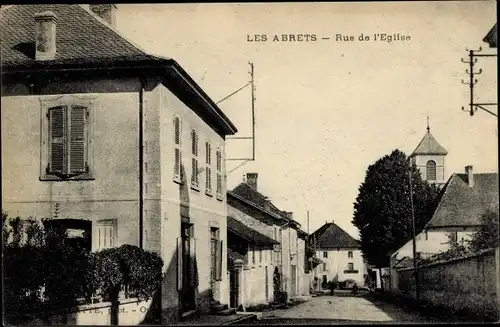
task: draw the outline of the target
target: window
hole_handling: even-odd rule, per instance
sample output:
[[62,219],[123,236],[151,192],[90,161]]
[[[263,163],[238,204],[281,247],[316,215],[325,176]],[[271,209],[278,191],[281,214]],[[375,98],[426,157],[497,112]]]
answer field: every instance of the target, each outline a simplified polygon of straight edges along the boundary
[[41,99],[42,119],[42,134],[41,171],[40,180],[70,180],[93,179],[92,121],[93,100],[72,96],[66,96],[62,97]]
[[258,253],[259,251],[259,263],[262,263],[263,259],[263,250],[259,250]]
[[327,264],[325,263],[323,263],[323,271],[326,271],[327,269]]
[[323,252],[323,258],[328,258],[328,252],[324,251],[326,252]]
[[425,240],[428,240],[428,232],[429,231],[425,230]]
[[97,221],[96,234],[96,250],[101,250],[116,247],[116,236],[117,222],[114,218],[109,220],[103,220]]
[[432,181],[436,180],[436,162],[432,160],[429,160],[426,165],[426,179]]
[[177,182],[182,183],[182,173],[183,171],[182,166],[182,162],[181,139],[181,132],[182,124],[181,120],[179,116],[174,116],[174,123],[173,121],[174,126],[173,131],[174,129],[174,180]]
[[211,175],[212,170],[211,163],[212,165],[211,156],[211,145],[209,141],[205,141],[205,161],[206,165],[205,170],[205,185],[206,191],[205,191],[207,195],[212,195],[212,173]]
[[220,148],[217,148],[216,155],[216,181],[217,185],[216,186],[217,190],[216,191],[217,195],[217,199],[222,200],[222,194],[223,190],[222,189],[222,154]]
[[191,132],[192,154],[192,169],[191,182],[191,186],[196,189],[198,189],[199,183],[198,162],[198,134],[194,128]]
[[252,264],[255,264],[256,261],[255,248],[252,248]]
[[348,251],[348,258],[353,258],[353,252],[352,251]]
[[349,271],[353,271],[354,269],[354,264],[352,263],[348,263],[348,269]]
[[458,233],[456,232],[450,232],[449,234],[449,238],[451,243],[457,243],[458,235]]

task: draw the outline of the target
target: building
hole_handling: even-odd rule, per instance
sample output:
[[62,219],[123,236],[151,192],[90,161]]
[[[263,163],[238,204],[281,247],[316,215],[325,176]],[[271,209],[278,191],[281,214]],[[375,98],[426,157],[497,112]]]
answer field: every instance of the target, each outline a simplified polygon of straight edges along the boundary
[[[456,173],[452,175],[440,193],[440,200],[432,217],[425,227],[416,237],[416,255],[423,258],[448,250],[452,244],[467,245],[467,241],[471,239],[473,233],[480,224],[480,217],[488,210],[498,210],[499,194],[498,173],[473,173],[473,166],[467,166],[464,174]],[[398,261],[406,257],[413,258],[412,239],[392,255],[393,260]]]
[[359,285],[364,285],[365,266],[359,241],[356,240],[332,221],[333,222],[327,222],[310,236],[311,240],[316,252],[316,256],[323,262],[315,268],[314,274],[323,285],[336,278],[340,282],[350,279],[355,281]]
[[274,246],[279,243],[273,239],[261,233],[228,215],[227,229],[228,227],[228,250],[230,290],[230,304],[232,308],[236,308],[240,307],[246,308],[262,304],[269,304],[274,300],[273,283],[273,274],[275,265],[274,260]]
[[214,301],[229,303],[226,264],[227,219],[225,165],[225,136],[236,133],[236,128],[204,91],[175,60],[150,55],[121,35],[114,24],[117,6],[108,5],[19,5],[2,9],[0,24],[2,32],[2,162],[3,210],[22,217],[52,217],[85,223],[89,247],[94,251],[129,243],[160,254],[164,262],[164,281],[161,292],[161,305],[164,323],[174,323],[183,315],[193,312],[207,312]]
[[427,132],[422,139],[416,148],[410,156],[411,163],[416,165],[420,172],[423,179],[439,187],[445,184],[446,180],[445,165],[445,160],[447,152],[436,140],[430,132],[430,128],[428,123],[427,128]]
[[[304,265],[304,258],[299,256],[299,239],[298,235],[300,228],[300,224],[293,219],[293,213],[280,210],[264,195],[258,191],[257,185],[258,177],[258,173],[247,173],[245,181],[236,186],[231,192],[232,195],[244,200],[253,206],[253,212],[263,211],[269,216],[273,218],[271,231],[275,234],[273,238],[279,242],[275,252],[276,266],[281,276],[281,291],[286,292],[289,298],[298,295],[302,295],[300,288],[302,284],[299,281],[305,277],[300,275],[299,267]],[[263,215],[247,212],[247,215],[258,218]],[[239,202],[230,202],[230,207],[229,211],[232,215],[231,207]],[[239,215],[233,215],[237,220]],[[240,206],[236,209],[242,210]]]

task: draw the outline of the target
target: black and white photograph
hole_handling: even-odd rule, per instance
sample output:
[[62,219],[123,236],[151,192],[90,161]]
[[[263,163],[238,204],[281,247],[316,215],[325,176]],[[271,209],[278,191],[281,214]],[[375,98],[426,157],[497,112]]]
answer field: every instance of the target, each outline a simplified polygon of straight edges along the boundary
[[2,246],[3,323],[8,326],[43,325],[178,325],[306,325],[491,323],[500,322],[500,246],[498,152],[497,0],[440,1],[175,3],[5,4],[0,7]]

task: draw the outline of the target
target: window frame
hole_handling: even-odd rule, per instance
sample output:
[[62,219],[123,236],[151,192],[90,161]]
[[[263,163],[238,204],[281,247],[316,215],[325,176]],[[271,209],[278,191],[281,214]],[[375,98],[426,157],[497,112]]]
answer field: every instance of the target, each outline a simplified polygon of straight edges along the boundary
[[[437,162],[431,159],[426,162],[426,180],[431,181],[437,181]],[[433,176],[430,176],[430,172],[433,172]],[[429,178],[432,177],[434,178]]]
[[212,197],[213,196],[212,181],[212,146],[210,141],[209,140],[205,140],[205,190],[205,194]]
[[[93,246],[94,251],[100,251],[106,249],[112,248],[116,248],[117,247],[118,235],[118,219],[114,218],[116,219],[107,219],[97,220],[95,223],[94,234],[94,238],[92,242]],[[100,245],[100,228],[107,227],[110,226],[113,233],[112,238],[112,242],[113,242],[112,246],[110,246],[104,247]]]
[[196,129],[192,128],[190,133],[191,139],[191,188],[197,191],[199,191],[199,140],[199,135]]
[[[39,98],[40,104],[40,125],[41,129],[40,138],[40,168],[39,181],[70,181],[95,180],[94,143],[95,96],[88,96],[64,95],[62,96],[47,96]],[[84,142],[86,156],[85,160],[86,166],[86,171],[78,173],[65,175],[59,175],[53,174],[48,171],[51,153],[50,146],[51,141],[50,134],[50,120],[49,122],[50,108],[61,107],[69,108],[79,106],[86,108],[85,121]]]
[[216,197],[219,201],[223,201],[223,195],[224,189],[223,185],[222,166],[223,165],[222,160],[223,162],[222,155],[222,151],[220,146],[217,146],[216,151]]
[[327,251],[323,251],[323,258],[328,258],[328,252]]
[[350,271],[354,271],[355,270],[354,268],[354,264],[353,262],[349,262],[348,265],[348,269],[346,270]]
[[353,258],[353,251],[348,251],[348,258]]
[[[173,117],[173,125],[172,132],[174,148],[173,153],[173,181],[179,184],[183,184],[183,178],[182,155],[182,120],[180,116],[175,114]],[[178,136],[178,141],[177,143],[176,128],[177,130],[176,123],[176,119],[178,119],[179,124],[178,131],[179,135]],[[177,173],[176,166],[177,166],[176,151],[179,153],[178,171]]]

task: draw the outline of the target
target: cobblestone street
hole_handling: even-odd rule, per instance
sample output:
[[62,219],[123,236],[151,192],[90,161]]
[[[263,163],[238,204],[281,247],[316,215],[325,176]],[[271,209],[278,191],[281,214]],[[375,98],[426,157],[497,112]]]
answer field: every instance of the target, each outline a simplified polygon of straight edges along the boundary
[[365,323],[369,324],[378,323],[386,324],[397,323],[424,323],[443,322],[438,320],[432,320],[428,318],[419,316],[417,313],[405,310],[395,305],[368,298],[358,297],[342,297],[322,296],[313,298],[309,301],[290,308],[271,311],[267,312],[263,312],[261,320],[252,322],[252,324],[298,324],[303,323],[326,324],[330,323],[335,324],[361,324]]

